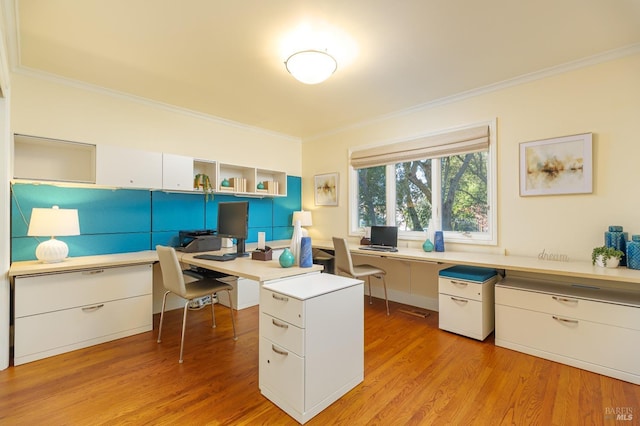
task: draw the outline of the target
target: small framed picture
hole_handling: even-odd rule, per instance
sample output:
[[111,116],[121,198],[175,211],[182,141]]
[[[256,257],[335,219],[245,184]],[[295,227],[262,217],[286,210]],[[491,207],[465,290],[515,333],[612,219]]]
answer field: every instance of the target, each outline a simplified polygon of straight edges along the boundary
[[338,181],[339,177],[338,173],[327,173],[329,174],[314,175],[314,182],[315,205],[320,206],[338,206]]
[[575,135],[520,143],[520,196],[527,196],[593,193],[592,150],[592,133]]

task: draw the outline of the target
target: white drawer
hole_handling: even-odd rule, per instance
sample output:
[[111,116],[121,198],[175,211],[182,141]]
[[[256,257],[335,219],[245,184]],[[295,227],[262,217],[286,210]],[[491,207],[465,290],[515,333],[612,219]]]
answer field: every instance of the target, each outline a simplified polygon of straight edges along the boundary
[[[137,297],[91,305],[25,317],[15,319],[15,341],[14,345],[16,366],[20,363],[44,357],[95,344],[95,340],[105,341],[131,334],[127,331],[140,332],[141,327],[147,330],[152,330],[152,295],[146,295]],[[24,361],[23,357],[32,357]]]
[[483,303],[478,301],[444,294],[439,294],[439,328],[442,329],[480,340],[484,340],[489,333],[493,330],[493,310],[487,309],[491,315],[483,316]]
[[452,278],[439,277],[439,293],[443,293],[464,298],[481,301],[488,297],[493,297],[494,280],[485,283],[481,283]]
[[36,276],[16,277],[15,282],[15,318],[47,312],[51,312],[74,307],[83,306],[152,293],[152,264],[110,268]]
[[640,331],[596,323],[584,320],[578,320],[550,314],[506,306],[496,305],[496,312],[496,343],[500,345],[509,342],[535,350],[537,355],[544,356],[543,352],[560,355],[576,362],[584,362],[640,376],[640,363],[637,356],[640,351]]
[[304,305],[303,301],[264,288],[261,288],[260,307],[261,311],[274,317],[302,328],[305,328],[304,313]]
[[293,351],[299,356],[304,357],[304,352],[305,344],[304,338],[305,334],[303,329],[282,320],[273,317],[263,312],[260,316],[260,334],[272,341],[277,345],[282,347],[289,351]]
[[298,411],[303,412],[304,402],[304,359],[298,356],[292,352],[278,346],[268,339],[261,337],[259,347],[259,381],[262,392],[266,388],[280,400],[292,407],[296,407]]
[[559,293],[546,293],[502,287],[498,285],[496,289],[496,305],[504,305],[551,314],[574,319],[578,319],[640,330],[640,308],[610,303],[583,299]]

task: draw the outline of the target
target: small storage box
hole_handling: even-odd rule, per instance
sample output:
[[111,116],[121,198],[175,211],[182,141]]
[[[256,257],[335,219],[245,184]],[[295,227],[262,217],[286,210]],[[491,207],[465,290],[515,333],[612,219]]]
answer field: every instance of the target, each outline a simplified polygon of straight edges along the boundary
[[467,266],[460,265],[441,270],[439,274],[439,328],[479,340],[483,340],[494,330],[494,285],[497,280],[497,273],[495,269]]

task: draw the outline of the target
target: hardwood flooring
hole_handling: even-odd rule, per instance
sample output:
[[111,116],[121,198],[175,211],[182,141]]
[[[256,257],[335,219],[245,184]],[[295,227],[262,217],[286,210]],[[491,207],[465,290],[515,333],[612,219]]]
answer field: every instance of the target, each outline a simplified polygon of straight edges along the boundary
[[[375,300],[373,305],[365,304],[365,381],[311,420],[307,425],[465,425],[469,424],[488,425],[610,425],[640,424],[640,386],[498,347],[493,344],[493,335],[481,342],[439,330],[437,312],[421,318],[398,311],[407,306],[391,303],[392,316],[386,317],[383,300]],[[166,315],[162,344],[156,344],[158,316],[153,331],[0,371],[0,425],[100,425],[104,424],[163,425],[296,425],[295,421],[261,395],[258,388],[258,307],[235,312],[239,339],[233,342],[228,311],[223,307],[216,307],[218,328],[210,328],[210,310],[206,309],[189,313],[183,365],[178,363],[181,310],[171,311]],[[632,415],[632,421],[615,420],[615,410]]]

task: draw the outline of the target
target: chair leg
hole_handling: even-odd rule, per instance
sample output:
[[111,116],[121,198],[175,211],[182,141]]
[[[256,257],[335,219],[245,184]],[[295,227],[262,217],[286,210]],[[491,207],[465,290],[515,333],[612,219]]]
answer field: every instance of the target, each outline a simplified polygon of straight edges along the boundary
[[184,310],[182,328],[181,340],[180,353],[179,363],[183,363],[183,352],[185,333],[186,326],[186,322],[188,307],[190,300],[189,300],[185,302]]
[[214,307],[214,303],[215,293],[211,294],[211,304],[212,322],[212,328],[216,328],[216,324]]
[[369,292],[369,300],[370,306],[372,303],[372,294],[371,287],[370,276],[367,276],[367,280]]
[[386,306],[387,315],[389,315],[389,306],[388,302],[387,289],[386,284],[385,275],[382,275],[378,278],[381,278],[383,283],[383,287],[384,291]]
[[167,291],[164,294],[163,299],[161,312],[161,316],[159,326],[158,336],[157,339],[157,343],[161,343],[161,336],[163,321],[164,314],[166,302],[167,295],[171,292]]
[[230,290],[226,290],[228,294],[229,306],[230,313],[231,317],[233,332],[233,337],[234,341],[238,339],[237,337],[234,318],[233,305],[231,292]]

